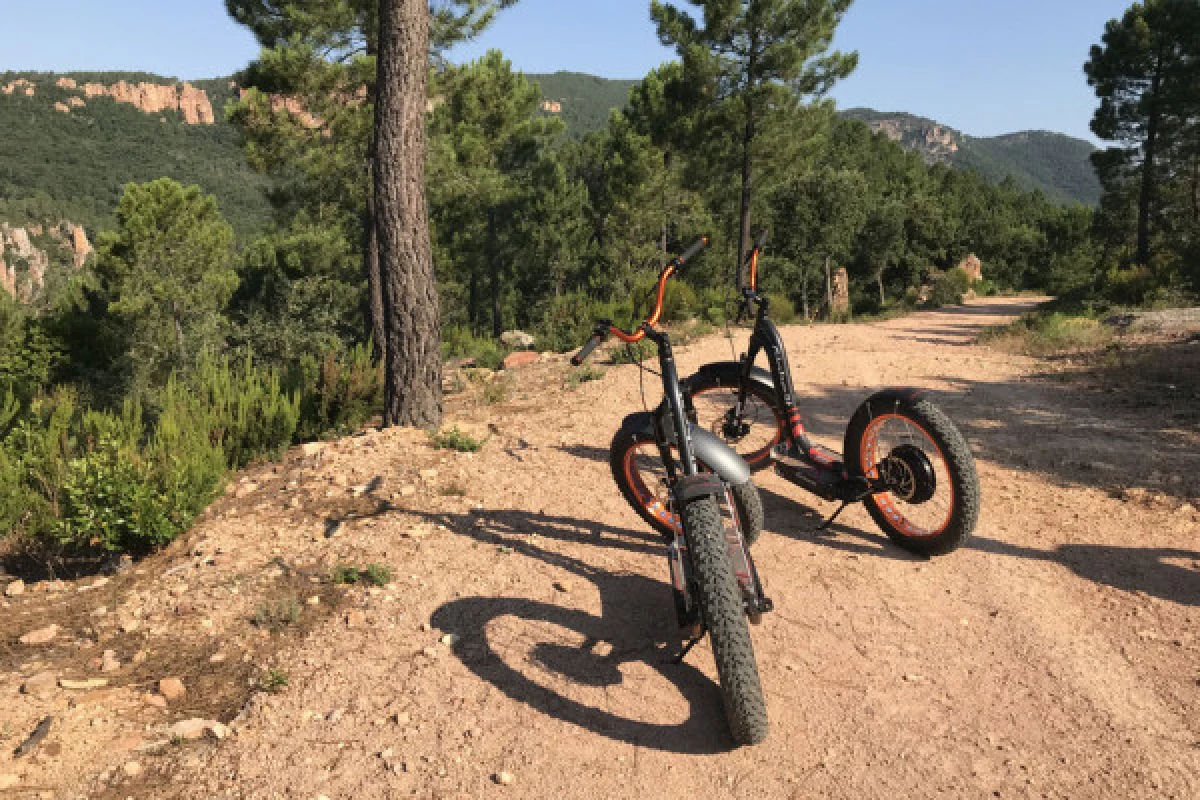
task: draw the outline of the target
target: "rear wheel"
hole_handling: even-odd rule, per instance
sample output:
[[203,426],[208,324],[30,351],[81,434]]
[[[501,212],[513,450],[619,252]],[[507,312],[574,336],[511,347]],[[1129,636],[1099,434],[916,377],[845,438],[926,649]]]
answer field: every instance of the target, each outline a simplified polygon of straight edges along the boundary
[[878,526],[901,548],[923,555],[938,555],[954,551],[971,534],[977,522],[980,505],[980,491],[973,457],[965,440],[949,418],[930,401],[917,394],[903,395],[892,392],[878,394],[865,401],[852,418],[845,435],[845,461],[847,468],[886,485],[889,489],[869,497],[863,503]]
[[710,495],[689,501],[682,509],[684,532],[693,569],[694,592],[709,632],[727,717],[734,740],[741,745],[758,744],[767,737],[768,719],[742,594],[737,581],[724,524],[716,499]]
[[719,437],[738,453],[754,472],[771,465],[771,452],[783,439],[786,428],[785,414],[773,390],[753,381],[747,386],[745,407],[740,419],[736,414],[739,389],[734,381],[732,386],[713,371],[703,371],[686,380],[685,387],[695,411],[695,424]]
[[[625,498],[637,513],[669,542],[674,540],[677,520],[670,504],[670,491],[667,472],[656,440],[652,432],[636,426],[623,426],[614,437],[610,450],[610,466],[614,479]],[[729,486],[733,498],[743,536],[748,547],[758,540],[764,523],[764,513],[759,492],[752,480],[742,484]],[[675,458],[676,451],[672,448],[671,453]]]

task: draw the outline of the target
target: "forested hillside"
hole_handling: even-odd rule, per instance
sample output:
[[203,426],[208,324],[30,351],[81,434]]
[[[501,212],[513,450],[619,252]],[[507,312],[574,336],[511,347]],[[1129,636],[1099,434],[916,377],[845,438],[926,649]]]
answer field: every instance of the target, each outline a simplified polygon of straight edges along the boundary
[[217,197],[222,212],[230,221],[240,239],[247,239],[263,230],[271,212],[264,191],[269,181],[249,168],[236,131],[225,119],[224,108],[235,95],[226,78],[193,83],[193,87],[206,93],[214,118],[212,124],[186,124],[183,114],[172,109],[150,114],[107,96],[87,96],[82,87],[87,84],[111,86],[121,83],[176,87],[173,79],[139,73],[9,73],[0,73],[0,89],[11,86],[13,91],[0,93],[0,220],[16,225],[69,221],[85,226],[91,233],[115,226],[115,210],[125,184],[169,177],[185,184],[196,184]]
[[624,108],[628,103],[629,91],[637,81],[630,80],[612,80],[579,73],[561,71],[551,74],[528,74],[528,79],[538,84],[546,101],[561,103],[560,115],[566,125],[567,134],[571,137],[577,139],[604,126],[611,110]]
[[1028,131],[993,137],[972,137],[932,120],[902,112],[881,112],[870,109],[857,108],[844,111],[844,116],[862,121],[908,148],[921,153],[927,161],[944,163],[958,168],[974,170],[995,184],[1011,177],[1021,189],[1040,190],[1055,202],[1076,202],[1094,206],[1099,200],[1102,188],[1089,158],[1096,148],[1088,142],[1058,133],[1042,131]]

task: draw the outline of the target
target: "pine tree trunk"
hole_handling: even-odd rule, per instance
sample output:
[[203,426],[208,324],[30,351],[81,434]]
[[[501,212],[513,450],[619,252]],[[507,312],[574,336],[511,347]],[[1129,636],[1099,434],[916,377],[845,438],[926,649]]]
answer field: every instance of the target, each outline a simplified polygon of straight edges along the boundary
[[884,284],[884,269],[882,266],[877,274],[877,278],[879,293],[881,311],[886,302]]
[[380,0],[380,32],[375,119],[375,150],[377,157],[375,175],[376,221],[385,323],[386,359],[384,424],[434,428],[440,424],[442,411],[439,302],[433,267],[425,192],[425,115],[429,41],[429,8],[427,0]]
[[737,276],[737,283],[739,287],[747,286],[747,278],[742,274],[750,245],[751,206],[752,156],[751,148],[755,134],[755,119],[752,105],[748,102],[747,106],[746,123],[743,135],[743,141],[740,212],[739,221]]
[[[368,330],[375,358],[386,364],[386,345],[385,316],[383,290],[380,268],[378,240],[376,222],[376,209],[373,186],[368,184],[366,215],[363,222],[365,235],[364,261],[368,290]],[[374,161],[372,157],[368,169],[370,183],[374,182]]]
[[488,211],[488,257],[491,282],[491,296],[493,336],[498,339],[503,332],[501,305],[501,293],[499,260],[497,252],[498,246],[497,242],[495,213],[493,209]]
[[808,281],[808,276],[806,273],[802,279],[802,284],[801,288],[802,294],[802,315],[805,322],[808,322],[810,318],[809,298],[807,289]]
[[833,314],[833,297],[831,271],[831,257],[826,256],[825,261],[826,293],[827,313],[831,318]]
[[1155,189],[1155,162],[1157,155],[1157,139],[1160,120],[1158,97],[1160,90],[1163,55],[1160,51],[1157,58],[1155,71],[1152,78],[1147,126],[1147,132],[1142,169],[1142,179],[1138,207],[1137,252],[1137,262],[1144,267],[1150,263],[1150,217]]

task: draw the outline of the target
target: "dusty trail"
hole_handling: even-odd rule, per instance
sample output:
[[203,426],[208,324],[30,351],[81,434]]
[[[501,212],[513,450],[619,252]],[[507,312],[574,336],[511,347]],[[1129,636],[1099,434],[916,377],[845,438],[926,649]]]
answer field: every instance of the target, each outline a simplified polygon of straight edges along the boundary
[[[753,633],[773,728],[766,745],[731,751],[720,715],[710,651],[702,644],[682,667],[667,662],[675,642],[662,548],[621,499],[607,472],[607,443],[623,416],[641,406],[636,368],[609,368],[604,379],[564,391],[559,363],[523,372],[507,405],[457,407],[451,420],[491,437],[478,455],[438,454],[416,434],[394,431],[339,445],[301,473],[303,485],[330,487],[332,475],[350,472],[350,484],[379,474],[388,488],[411,480],[418,490],[356,517],[338,517],[332,499],[289,513],[282,497],[236,515],[216,508],[200,535],[245,554],[245,570],[274,558],[389,562],[398,579],[387,591],[353,590],[345,607],[272,663],[291,679],[288,691],[255,699],[225,743],[160,756],[173,764],[162,784],[109,788],[113,798],[138,793],[195,797],[661,797],[1200,797],[1200,536],[1196,509],[1197,435],[1047,376],[1047,364],[972,345],[979,328],[1016,316],[1029,302],[1007,299],[871,325],[788,328],[784,333],[809,427],[834,448],[849,412],[874,388],[892,384],[928,386],[970,439],[979,461],[985,509],[975,539],[954,555],[924,562],[890,546],[860,509],[851,510],[827,537],[808,532],[832,509],[773,476],[761,475],[769,527],[755,554],[777,610]],[[714,336],[680,352],[681,373],[730,354],[728,341]],[[540,380],[553,388],[554,406],[531,391]]]

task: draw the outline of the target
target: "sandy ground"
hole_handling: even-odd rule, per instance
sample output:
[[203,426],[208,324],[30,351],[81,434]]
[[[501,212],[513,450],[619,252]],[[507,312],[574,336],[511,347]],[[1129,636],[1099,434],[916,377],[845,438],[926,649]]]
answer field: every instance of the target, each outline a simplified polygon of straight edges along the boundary
[[[777,610],[752,632],[773,728],[762,746],[734,750],[726,734],[707,643],[680,665],[663,548],[621,499],[607,471],[607,444],[623,416],[642,407],[636,367],[608,368],[603,379],[568,388],[561,360],[519,371],[498,405],[462,397],[452,401],[449,421],[488,440],[479,454],[437,452],[419,432],[391,431],[352,438],[241,477],[184,541],[91,591],[91,579],[10,599],[0,614],[0,781],[16,779],[11,796],[338,798],[445,797],[596,798],[705,797],[808,798],[960,797],[1187,798],[1200,797],[1200,441],[1193,415],[1200,398],[1174,383],[1128,390],[1128,375],[1009,355],[973,344],[978,331],[1027,309],[1029,300],[1000,299],[873,325],[790,327],[784,332],[809,428],[835,448],[850,413],[875,387],[925,385],[963,430],[977,455],[985,503],[976,536],[953,555],[926,562],[891,546],[861,509],[849,510],[829,536],[810,532],[833,509],[770,474],[761,475],[768,525],[755,557]],[[21,694],[20,686],[37,671],[92,678],[105,648],[120,662],[104,690]],[[390,565],[396,579],[387,589],[332,587],[326,579],[335,563]],[[165,732],[172,722],[197,715],[232,724],[225,741],[182,742]],[[716,335],[680,352],[681,372],[730,355],[730,342]],[[264,606],[293,600],[301,608],[296,622],[274,633],[250,621]],[[181,676],[189,693],[163,710],[150,705],[157,678]],[[50,646],[19,645],[16,637],[55,620],[65,629]],[[13,751],[48,714],[55,727],[31,755],[15,759]],[[257,691],[268,673],[288,679],[278,694]],[[1193,366],[1200,345],[1174,344]]]

